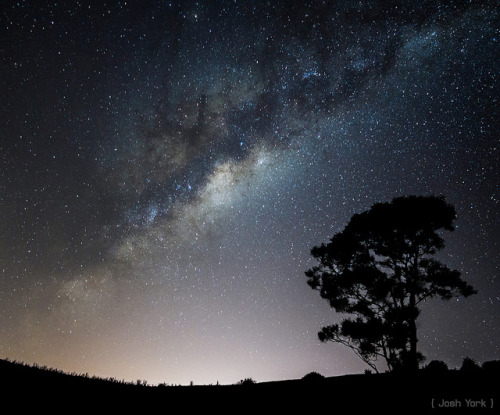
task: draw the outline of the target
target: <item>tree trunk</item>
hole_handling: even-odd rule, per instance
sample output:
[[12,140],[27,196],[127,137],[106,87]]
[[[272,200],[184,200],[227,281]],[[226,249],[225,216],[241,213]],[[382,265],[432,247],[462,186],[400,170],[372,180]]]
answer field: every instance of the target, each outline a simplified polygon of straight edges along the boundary
[[419,277],[418,269],[419,259],[419,253],[420,249],[418,243],[413,244],[415,250],[412,261],[412,267],[410,271],[410,277],[408,281],[409,303],[410,312],[408,324],[409,324],[409,339],[410,347],[408,359],[405,365],[408,371],[413,372],[418,371],[419,366],[417,350],[417,333],[416,320],[419,314],[416,303],[416,290],[417,280]]
[[410,296],[409,306],[412,313],[409,322],[409,326],[410,330],[409,337],[410,348],[409,353],[407,365],[407,369],[412,372],[417,371],[419,367],[417,349],[417,343],[418,341],[417,336],[417,332],[416,321],[418,314],[416,307],[416,301],[415,294],[412,293]]

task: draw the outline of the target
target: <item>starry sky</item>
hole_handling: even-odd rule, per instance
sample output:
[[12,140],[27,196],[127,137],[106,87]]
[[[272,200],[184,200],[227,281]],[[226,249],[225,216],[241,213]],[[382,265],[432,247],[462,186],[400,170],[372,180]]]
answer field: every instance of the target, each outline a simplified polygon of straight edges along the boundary
[[0,357],[78,373],[167,384],[229,384],[250,377],[257,381],[299,378],[314,370],[326,376],[360,373],[367,367],[345,346],[319,342],[316,332],[340,319],[306,282],[305,271],[314,264],[309,250],[343,229],[352,215],[401,195],[442,194],[457,210],[456,231],[444,235],[447,245],[438,258],[458,271],[479,293],[467,299],[426,303],[419,321],[420,348],[429,360],[438,359],[458,368],[466,355],[480,362],[500,358],[499,83],[499,12],[495,1],[239,1],[17,1],[2,1],[0,8]]

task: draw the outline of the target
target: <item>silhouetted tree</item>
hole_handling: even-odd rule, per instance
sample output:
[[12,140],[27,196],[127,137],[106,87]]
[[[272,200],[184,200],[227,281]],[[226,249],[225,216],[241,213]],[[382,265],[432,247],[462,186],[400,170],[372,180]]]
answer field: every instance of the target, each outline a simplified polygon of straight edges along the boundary
[[309,285],[320,292],[321,297],[329,301],[331,307],[340,313],[352,315],[339,323],[325,327],[318,334],[321,341],[333,341],[346,345],[355,351],[360,358],[377,372],[375,363],[378,357],[385,359],[389,370],[416,370],[424,357],[417,350],[417,321],[422,303],[426,300],[435,297],[448,300],[454,297],[471,295],[476,291],[462,279],[459,271],[452,270],[434,258],[435,254],[445,246],[443,238],[437,232],[441,230],[452,231],[456,214],[453,206],[445,202],[444,198],[432,196],[411,196],[395,198],[389,203],[376,203],[367,211],[353,216],[343,231],[334,235],[329,243],[314,247],[311,251],[312,256],[318,260],[319,264],[306,271]]
[[238,385],[247,386],[254,385],[256,383],[254,379],[252,378],[247,378],[240,380],[238,383]]

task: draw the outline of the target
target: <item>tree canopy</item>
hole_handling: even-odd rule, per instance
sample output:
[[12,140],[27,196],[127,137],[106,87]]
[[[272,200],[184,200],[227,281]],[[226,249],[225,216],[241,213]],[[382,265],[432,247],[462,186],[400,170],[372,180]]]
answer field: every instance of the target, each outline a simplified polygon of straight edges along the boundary
[[440,231],[454,231],[455,208],[442,197],[432,196],[409,196],[395,198],[389,203],[376,203],[367,211],[353,216],[343,231],[334,235],[328,243],[313,247],[310,254],[319,262],[305,273],[312,288],[319,291],[322,298],[326,299],[335,311],[348,316],[338,324],[326,326],[318,333],[320,341],[334,341],[352,348],[362,360],[377,371],[376,360],[383,357],[389,370],[416,370],[424,357],[417,349],[417,321],[423,301],[432,298],[449,299],[461,296],[467,297],[475,293],[475,289],[463,280],[459,271],[450,269],[435,258],[435,254],[446,246]]

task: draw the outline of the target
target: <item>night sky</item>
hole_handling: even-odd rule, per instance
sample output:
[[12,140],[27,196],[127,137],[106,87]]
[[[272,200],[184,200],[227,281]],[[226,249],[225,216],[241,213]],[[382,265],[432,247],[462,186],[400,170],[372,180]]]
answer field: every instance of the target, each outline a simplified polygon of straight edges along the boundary
[[451,367],[459,367],[467,355],[480,363],[500,358],[499,75],[499,12],[496,1],[187,1],[2,1],[0,8],[0,358],[40,364],[66,371],[119,379],[182,384],[234,383],[248,377],[261,381],[299,378],[312,371],[331,376],[362,372],[367,367],[345,346],[319,342],[316,332],[340,319],[308,284],[304,272],[314,264],[309,250],[343,229],[353,214],[400,195],[443,195],[457,210],[456,231],[444,235],[447,246],[438,256],[479,291],[473,298],[426,303],[419,321],[420,348],[429,360],[443,360]]

